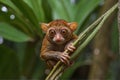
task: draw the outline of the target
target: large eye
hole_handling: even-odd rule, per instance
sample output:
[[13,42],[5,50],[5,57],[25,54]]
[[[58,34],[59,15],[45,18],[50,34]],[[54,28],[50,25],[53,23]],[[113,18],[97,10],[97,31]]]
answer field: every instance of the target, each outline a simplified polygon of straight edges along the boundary
[[49,33],[52,38],[56,33],[54,29],[51,29],[50,31],[49,29]]
[[61,34],[66,35],[67,34],[67,30],[66,29],[62,29],[61,32]]

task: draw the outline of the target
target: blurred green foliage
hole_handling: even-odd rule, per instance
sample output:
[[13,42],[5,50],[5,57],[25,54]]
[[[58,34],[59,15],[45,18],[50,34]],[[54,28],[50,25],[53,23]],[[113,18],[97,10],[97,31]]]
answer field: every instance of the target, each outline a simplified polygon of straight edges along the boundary
[[[42,62],[39,56],[40,50],[40,49],[43,37],[43,33],[40,27],[40,23],[45,22],[50,22],[51,20],[58,19],[64,19],[71,22],[73,21],[78,22],[79,26],[75,33],[78,34],[81,32],[81,28],[83,28],[92,21],[96,19],[98,11],[96,9],[100,7],[100,6],[103,2],[103,0],[89,0],[91,1],[85,0],[0,0],[0,9],[1,7],[0,14],[0,36],[4,39],[4,43],[0,44],[0,79],[11,79],[16,80],[14,79],[21,80],[32,79],[39,80],[43,80],[45,76],[44,72],[45,68],[45,65],[43,61]],[[75,63],[75,65],[69,71],[64,74],[63,78],[64,80],[69,79],[75,70],[77,68],[82,65],[86,65],[84,63],[86,59],[86,57],[90,57],[89,56],[84,54],[77,60],[80,62]],[[118,45],[113,45],[116,46]]]

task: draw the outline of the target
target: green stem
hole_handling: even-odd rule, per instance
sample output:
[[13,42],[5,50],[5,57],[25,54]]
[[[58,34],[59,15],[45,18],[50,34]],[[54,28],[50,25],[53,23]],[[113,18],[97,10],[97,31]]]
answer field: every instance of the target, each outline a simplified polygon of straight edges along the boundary
[[[85,35],[85,34],[95,27],[100,21],[104,16],[103,14],[99,19],[98,19],[90,26],[82,33],[80,34],[78,38],[73,44],[75,46]],[[55,65],[50,73],[46,78],[45,80],[49,80],[49,79],[59,66],[61,62],[59,60],[56,65]],[[67,50],[64,51],[67,52]]]
[[49,79],[54,80],[55,80],[61,76],[58,77],[58,74],[59,76],[62,71],[63,73],[63,69],[66,67],[62,66],[54,73],[54,75]]
[[[103,25],[103,21],[105,21],[116,8],[117,8],[118,4],[115,4],[110,10],[105,13],[104,17],[100,23],[99,24],[88,37],[78,48],[76,51],[76,53],[71,56],[71,59],[74,59],[77,55],[78,57],[78,55],[81,51],[89,42],[95,35],[102,26]],[[78,50],[78,51],[77,52],[77,50]]]
[[[87,38],[80,46],[78,49],[79,49],[79,52],[88,44],[99,30],[102,26],[105,21],[112,12],[117,8],[118,4],[118,3],[115,5],[108,11],[104,14],[91,25],[82,33],[80,34],[78,38],[73,44],[75,46],[77,46],[75,45],[83,39],[83,37],[85,37],[88,32],[91,31],[99,22],[99,24],[94,30]],[[60,74],[61,71],[65,69],[63,69],[64,67],[64,65],[58,66],[62,63],[59,61],[58,62],[52,70],[45,80],[55,80],[55,77]],[[71,59],[74,59],[77,55],[78,57],[78,52],[77,54],[73,54],[71,57]],[[67,50],[65,50],[65,52],[70,52]],[[101,20],[102,18],[102,22]]]
[[47,76],[45,80],[49,80],[52,75],[60,65],[61,63],[59,60],[57,63],[53,68],[49,75]]

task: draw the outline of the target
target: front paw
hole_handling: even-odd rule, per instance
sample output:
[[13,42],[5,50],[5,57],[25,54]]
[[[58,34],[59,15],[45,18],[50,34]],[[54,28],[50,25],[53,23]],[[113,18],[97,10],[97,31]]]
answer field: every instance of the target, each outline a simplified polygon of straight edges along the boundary
[[70,56],[69,55],[65,53],[62,53],[58,55],[57,58],[66,65],[70,65]]
[[70,51],[71,52],[72,52],[76,49],[75,45],[74,47],[72,43],[69,43],[66,47],[66,49]]

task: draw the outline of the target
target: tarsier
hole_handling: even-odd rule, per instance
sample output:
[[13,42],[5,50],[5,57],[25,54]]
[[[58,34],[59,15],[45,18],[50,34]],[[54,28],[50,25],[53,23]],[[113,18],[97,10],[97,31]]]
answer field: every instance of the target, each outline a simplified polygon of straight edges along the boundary
[[76,49],[72,44],[72,42],[78,37],[74,34],[73,33],[76,29],[77,28],[77,24],[76,22],[72,22],[70,23],[64,20],[55,20],[51,22],[47,24],[48,23],[42,23],[41,26],[42,29],[46,34],[43,40],[41,51],[40,56],[44,61],[46,61],[47,64],[49,69],[52,69],[55,64],[60,60],[62,62],[66,65],[68,65],[66,66],[70,65],[71,61],[70,63],[70,54],[63,53],[65,52],[63,51],[67,49],[71,52],[72,52]]

